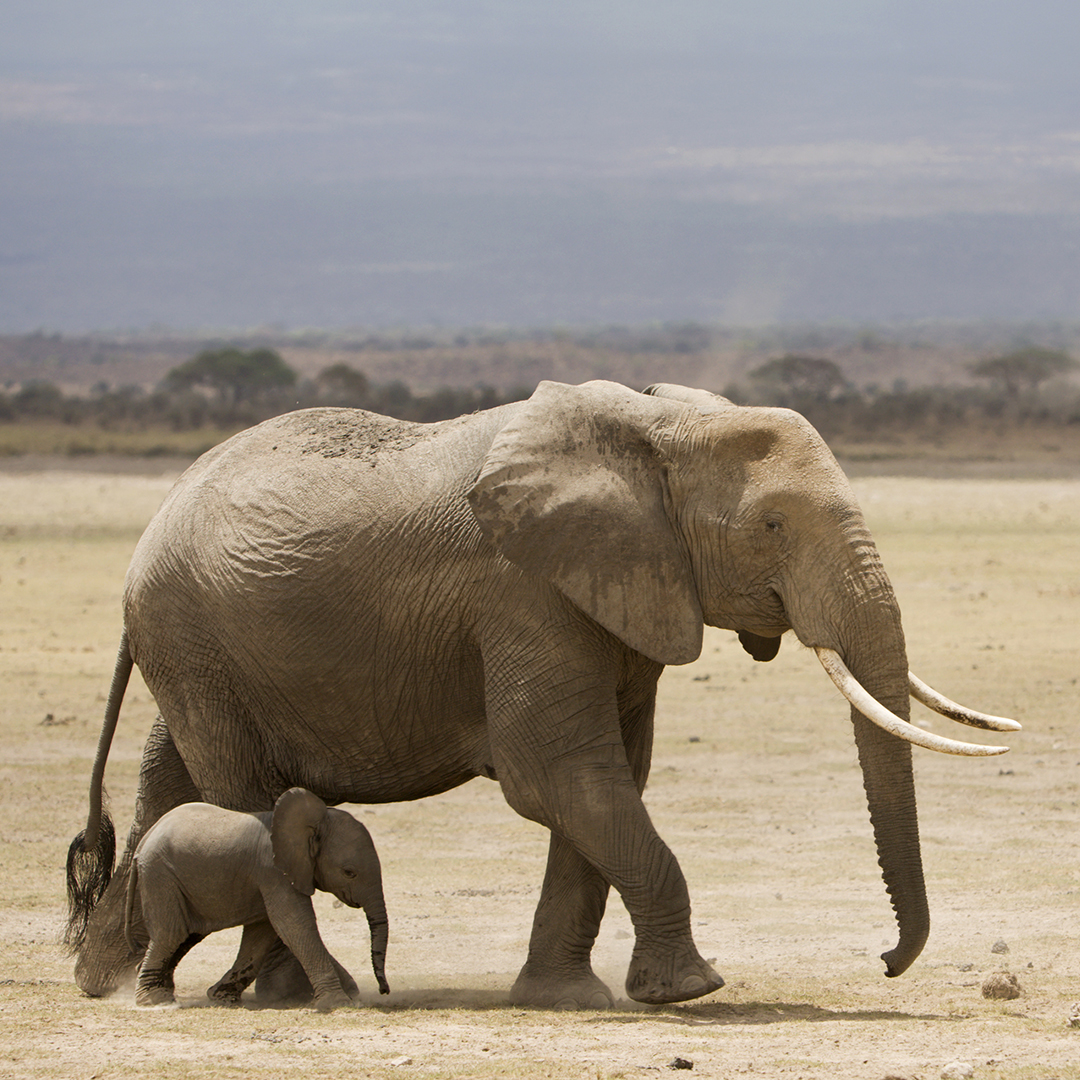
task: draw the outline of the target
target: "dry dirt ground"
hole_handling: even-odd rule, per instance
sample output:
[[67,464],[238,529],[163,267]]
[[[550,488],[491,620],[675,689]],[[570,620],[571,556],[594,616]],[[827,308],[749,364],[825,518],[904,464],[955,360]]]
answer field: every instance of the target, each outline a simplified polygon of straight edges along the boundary
[[[962,759],[916,750],[923,843],[933,922],[930,944],[906,976],[886,981],[878,954],[895,942],[891,910],[879,879],[846,710],[811,654],[787,639],[773,664],[753,664],[730,633],[709,632],[701,660],[663,675],[648,806],[690,880],[697,943],[728,981],[707,999],[677,1007],[641,1008],[624,1001],[608,1013],[555,1013],[510,1007],[506,993],[523,958],[547,846],[541,829],[514,816],[488,780],[418,803],[353,808],[369,827],[382,854],[391,923],[388,999],[375,994],[362,915],[319,901],[323,936],[363,986],[368,1007],[322,1015],[309,1011],[211,1007],[203,993],[228,965],[237,937],[219,933],[199,946],[178,968],[178,1006],[137,1010],[130,988],[102,1001],[81,995],[57,940],[64,908],[62,864],[68,841],[84,822],[86,785],[119,630],[119,593],[131,548],[171,482],[168,476],[41,471],[0,474],[0,881],[0,1077],[161,1077],[645,1077],[683,1058],[698,1076],[936,1078],[959,1061],[977,1078],[1080,1078],[1080,1030],[1066,1023],[1080,995],[1080,632],[1080,478],[971,480],[862,476],[854,482],[903,606],[912,666],[923,678],[961,701],[1023,721],[1004,758]],[[139,753],[155,709],[140,683],[130,690],[106,776],[120,830],[130,821]],[[628,916],[613,895],[596,950],[596,968],[619,994],[631,945]],[[1015,974],[1023,993],[1014,1000],[987,1000],[979,990],[998,969]],[[979,735],[917,710],[934,731],[978,739]]]

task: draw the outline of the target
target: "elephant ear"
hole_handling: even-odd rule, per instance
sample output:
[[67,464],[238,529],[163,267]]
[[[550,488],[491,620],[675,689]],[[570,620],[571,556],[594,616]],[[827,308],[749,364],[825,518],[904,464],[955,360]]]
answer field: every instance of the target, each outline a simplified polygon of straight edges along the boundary
[[701,650],[703,619],[691,568],[668,517],[664,463],[657,442],[687,410],[685,405],[656,400],[613,383],[593,382],[578,387],[544,381],[495,438],[468,499],[484,534],[510,563],[553,584],[576,606],[632,648],[663,664],[682,664],[694,660]]
[[734,403],[726,398],[701,389],[685,387],[677,384],[657,383],[649,386],[642,392],[647,395],[679,401],[689,404],[704,414],[714,413],[725,407],[734,407]]
[[318,853],[321,828],[326,818],[328,808],[324,802],[306,789],[295,787],[283,793],[276,802],[271,821],[271,840],[275,866],[284,873],[294,887],[304,895],[311,896],[315,892],[314,879],[315,861]]

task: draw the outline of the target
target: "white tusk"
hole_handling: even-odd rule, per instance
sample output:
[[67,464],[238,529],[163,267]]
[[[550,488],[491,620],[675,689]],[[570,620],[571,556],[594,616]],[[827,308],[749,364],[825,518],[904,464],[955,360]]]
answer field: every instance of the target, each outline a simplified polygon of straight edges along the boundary
[[1022,725],[1012,719],[979,713],[958,704],[945,697],[909,672],[909,683],[911,696],[934,711],[961,723],[986,730],[1007,731],[1022,730]]
[[823,667],[837,687],[852,705],[868,719],[886,731],[909,742],[935,751],[969,756],[993,756],[1007,752],[1009,748],[960,742],[926,732],[895,715],[867,692],[853,675],[835,650],[817,646],[815,651]]

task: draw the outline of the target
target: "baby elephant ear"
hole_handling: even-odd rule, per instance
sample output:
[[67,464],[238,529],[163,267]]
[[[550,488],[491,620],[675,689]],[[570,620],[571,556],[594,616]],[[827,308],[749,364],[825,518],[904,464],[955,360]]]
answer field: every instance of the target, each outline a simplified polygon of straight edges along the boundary
[[551,583],[580,609],[635,650],[665,665],[694,661],[701,649],[703,619],[689,562],[670,521],[663,442],[689,412],[687,404],[643,395],[613,383],[594,382],[575,387],[544,381],[495,437],[474,487],[467,496],[485,537],[514,565]]
[[271,821],[271,839],[275,866],[282,871],[298,891],[309,897],[314,893],[314,868],[319,845],[319,831],[326,817],[328,808],[324,802],[306,789],[294,787],[282,794],[276,802]]

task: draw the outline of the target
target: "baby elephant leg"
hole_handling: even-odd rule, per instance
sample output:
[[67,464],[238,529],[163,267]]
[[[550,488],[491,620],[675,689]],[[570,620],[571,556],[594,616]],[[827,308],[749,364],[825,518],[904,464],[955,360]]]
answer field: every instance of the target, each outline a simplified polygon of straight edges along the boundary
[[206,991],[210,999],[228,1004],[238,1004],[243,992],[257,976],[268,954],[280,940],[269,921],[265,920],[244,926],[238,952],[231,969],[213,986]]
[[167,1003],[175,1001],[173,972],[179,962],[193,946],[203,939],[204,935],[192,934],[178,944],[175,940],[151,940],[140,967],[136,990],[136,1004],[145,1006]]
[[330,959],[337,974],[344,990],[354,1004],[360,1004],[360,992],[357,984],[355,980],[339,961],[330,954]]
[[[299,962],[279,938],[272,946],[268,956],[257,973],[255,997],[258,1004],[273,1006],[307,1004],[313,1000],[313,991],[311,983]],[[347,969],[331,955],[330,959],[345,991],[354,1004],[360,1004],[361,997],[358,985]]]
[[310,897],[294,890],[275,892],[265,897],[268,916],[278,935],[300,964],[312,989],[314,1007],[321,1012],[340,1007],[347,1007],[355,1003],[342,984],[338,969],[345,971],[332,958],[319,934],[314,908]]

